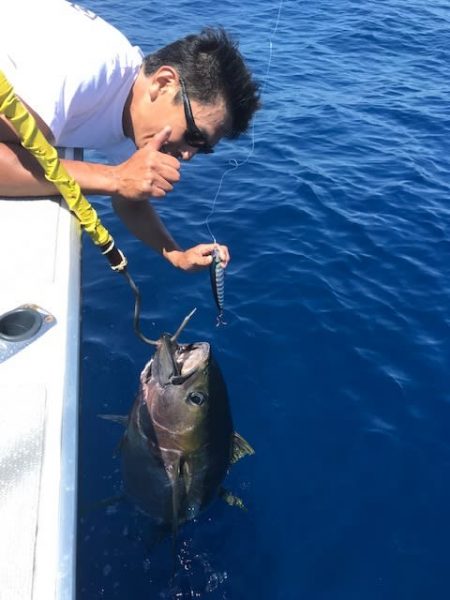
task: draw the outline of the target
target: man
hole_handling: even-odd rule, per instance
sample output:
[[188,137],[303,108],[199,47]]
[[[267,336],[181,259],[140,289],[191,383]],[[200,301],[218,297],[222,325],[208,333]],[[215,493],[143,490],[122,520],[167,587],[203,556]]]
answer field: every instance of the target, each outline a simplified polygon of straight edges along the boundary
[[[13,85],[17,94],[35,117],[41,130],[53,145],[101,150],[116,165],[63,160],[65,168],[77,180],[86,195],[112,195],[114,210],[133,234],[162,255],[173,265],[185,270],[194,270],[209,265],[214,244],[200,244],[186,250],[180,249],[147,199],[164,197],[180,179],[180,160],[189,160],[197,153],[210,153],[222,137],[234,138],[246,130],[259,104],[258,86],[252,79],[236,46],[223,30],[208,29],[177,41],[146,57],[117,30],[93,13],[65,0],[17,0],[2,8],[2,35],[0,39],[0,68]],[[46,181],[38,164],[19,144],[16,134],[7,119],[0,114],[0,197],[39,196],[57,194],[54,186]],[[224,267],[229,261],[229,248],[220,244],[219,251]]]

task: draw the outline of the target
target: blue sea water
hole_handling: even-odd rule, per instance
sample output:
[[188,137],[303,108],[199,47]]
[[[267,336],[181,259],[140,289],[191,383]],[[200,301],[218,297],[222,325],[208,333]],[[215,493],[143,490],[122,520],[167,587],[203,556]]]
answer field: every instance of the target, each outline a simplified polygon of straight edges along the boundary
[[177,271],[130,236],[112,213],[108,198],[95,198],[95,205],[126,255],[143,297],[142,328],[149,337],[174,329],[194,305],[198,311],[183,335],[183,341],[211,341],[227,381],[236,428],[257,450],[232,468],[226,486],[244,499],[248,513],[218,503],[179,532],[177,576],[172,580],[171,544],[167,541],[152,547],[145,518],[127,503],[90,510],[100,500],[121,493],[121,474],[116,452],[121,427],[98,418],[101,413],[127,414],[137,390],[139,374],[152,350],[137,339],[132,330],[133,297],[122,277],[112,274],[88,240],[84,242],[83,275],[82,401],[80,423],[80,506],[78,552],[78,598],[114,600],[172,598],[291,600],[404,600],[445,599],[450,596],[450,335],[450,134],[450,5],[440,0],[346,0],[222,2],[82,0],[83,4],[112,22],[147,52],[207,24],[223,25],[240,40],[240,48],[263,85],[263,107],[255,119],[254,131],[237,142],[224,142],[214,156],[200,156],[182,168],[182,181],[165,200],[154,202],[178,242],[187,247],[210,239],[205,223],[225,172],[209,224],[216,238],[229,246],[233,258],[226,273],[226,326],[215,328],[216,313],[207,272],[192,275]]

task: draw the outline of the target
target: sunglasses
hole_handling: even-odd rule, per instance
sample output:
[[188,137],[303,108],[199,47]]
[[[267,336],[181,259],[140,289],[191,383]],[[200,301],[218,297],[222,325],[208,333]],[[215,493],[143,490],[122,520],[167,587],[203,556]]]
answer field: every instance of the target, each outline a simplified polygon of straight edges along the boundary
[[187,127],[184,136],[184,140],[188,145],[197,149],[198,153],[210,154],[215,151],[209,142],[205,134],[195,124],[189,99],[187,95],[186,88],[183,79],[179,77],[183,102],[186,122]]

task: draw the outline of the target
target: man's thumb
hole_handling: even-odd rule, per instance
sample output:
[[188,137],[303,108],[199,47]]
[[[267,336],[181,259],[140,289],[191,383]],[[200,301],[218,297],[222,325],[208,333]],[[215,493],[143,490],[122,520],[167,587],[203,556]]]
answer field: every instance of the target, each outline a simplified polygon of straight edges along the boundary
[[159,150],[169,139],[172,131],[170,126],[165,126],[163,129],[153,136],[153,138],[149,141],[149,145],[155,150]]

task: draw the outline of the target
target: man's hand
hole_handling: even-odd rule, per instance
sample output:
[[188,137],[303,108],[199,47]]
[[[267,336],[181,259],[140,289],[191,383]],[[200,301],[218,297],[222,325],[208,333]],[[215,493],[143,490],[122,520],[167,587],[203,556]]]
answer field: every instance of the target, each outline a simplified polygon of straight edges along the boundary
[[168,141],[171,133],[170,127],[165,127],[152,138],[146,145],[135,152],[129,159],[114,168],[117,186],[116,194],[130,200],[145,200],[150,197],[157,198],[163,197],[173,189],[173,184],[180,180],[180,163],[175,157],[160,151],[161,147]]
[[212,252],[214,248],[218,248],[221,260],[222,267],[225,268],[229,262],[230,258],[228,246],[211,243],[212,244],[200,244],[184,251],[175,250],[169,251],[164,251],[164,256],[171,262],[173,266],[180,268],[187,271],[197,271],[208,267],[212,261]]

